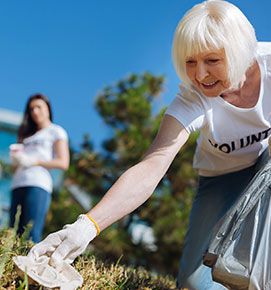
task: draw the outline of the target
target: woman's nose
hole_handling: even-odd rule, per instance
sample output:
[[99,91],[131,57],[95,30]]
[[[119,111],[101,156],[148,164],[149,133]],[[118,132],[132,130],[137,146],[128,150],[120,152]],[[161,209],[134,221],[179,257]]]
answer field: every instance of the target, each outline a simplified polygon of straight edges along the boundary
[[38,108],[33,108],[31,113],[34,115],[38,115],[39,113],[39,112]]
[[209,74],[205,64],[198,63],[196,69],[196,80],[200,82],[204,80],[208,75]]

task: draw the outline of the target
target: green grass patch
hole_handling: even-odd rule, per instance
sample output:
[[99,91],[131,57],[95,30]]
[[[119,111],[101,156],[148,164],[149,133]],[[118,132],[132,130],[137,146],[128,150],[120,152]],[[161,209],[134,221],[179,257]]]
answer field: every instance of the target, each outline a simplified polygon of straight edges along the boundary
[[[121,261],[117,261],[115,264],[103,262],[95,258],[95,256],[88,254],[86,254],[79,257],[75,262],[74,266],[84,278],[84,283],[81,289],[86,290],[98,289],[109,290],[148,290],[152,289],[159,290],[175,289],[175,282],[173,278],[165,276],[159,276],[151,273],[142,268],[134,268],[121,265]],[[6,289],[9,290],[46,290],[42,287],[32,286],[28,285],[27,275],[22,281],[15,270],[15,266],[11,258],[16,255],[26,255],[33,244],[32,242],[27,241],[26,236],[17,237],[14,229],[8,229],[0,231],[0,290]]]

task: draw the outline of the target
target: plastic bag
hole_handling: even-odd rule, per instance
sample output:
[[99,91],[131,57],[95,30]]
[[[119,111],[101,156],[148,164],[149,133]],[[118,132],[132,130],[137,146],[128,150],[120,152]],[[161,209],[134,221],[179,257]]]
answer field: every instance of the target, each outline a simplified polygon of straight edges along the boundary
[[224,285],[226,287],[233,290],[249,289],[250,290],[267,290],[271,289],[271,161],[269,160],[265,166],[257,173],[250,183],[245,192],[217,225],[214,231],[214,235],[209,246],[208,252],[204,256],[203,263],[212,268],[212,274],[213,280]]

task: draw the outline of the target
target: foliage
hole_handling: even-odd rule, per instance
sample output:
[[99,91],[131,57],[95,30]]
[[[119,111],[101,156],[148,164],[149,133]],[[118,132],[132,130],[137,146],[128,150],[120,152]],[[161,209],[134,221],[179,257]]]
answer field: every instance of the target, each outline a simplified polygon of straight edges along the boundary
[[[152,274],[141,268],[135,269],[122,266],[119,262],[112,264],[102,262],[96,259],[94,256],[85,255],[76,260],[75,267],[83,277],[84,283],[81,289],[86,290],[98,290],[102,289],[113,290],[124,290],[134,289],[143,290],[154,289],[158,290],[175,289],[175,282],[170,276],[159,276]],[[1,266],[0,285],[0,290],[45,290],[45,288],[40,286],[29,286],[27,277],[25,274],[23,281],[15,270],[15,266],[12,260],[12,257],[18,255],[26,255],[32,245],[32,243],[23,238],[16,237],[14,228],[0,231],[0,262]]]
[[81,209],[79,205],[75,203],[68,192],[64,187],[57,195],[53,194],[53,198],[51,206],[46,219],[46,223],[44,231],[44,236],[52,232],[59,230],[66,224],[72,223],[76,220],[77,216],[81,213]]
[[[16,279],[18,281],[19,289],[26,289],[27,285],[27,281],[19,281],[17,276],[13,269],[14,269],[14,265],[12,261],[12,257],[16,255],[26,255],[29,249],[33,244],[28,238],[30,228],[27,228],[21,237],[16,236],[19,221],[19,217],[21,212],[20,207],[16,215],[14,228],[6,229],[0,231],[0,289],[15,289]],[[4,288],[8,284],[10,288]]]
[[135,268],[127,267],[121,265],[118,260],[115,264],[106,263],[99,261],[92,256],[90,257],[83,257],[79,259],[76,264],[77,269],[79,270],[83,277],[85,286],[81,288],[86,290],[91,289],[106,289],[110,290],[115,289],[132,290],[136,289],[141,290],[149,290],[153,289],[158,290],[165,290],[176,289],[175,282],[173,278],[169,276],[161,276],[151,273],[147,271],[142,267],[134,269]]
[[[192,161],[197,135],[192,135],[176,158],[165,176],[158,185],[152,198],[145,203],[133,213],[115,224],[102,233],[101,238],[94,240],[95,251],[100,257],[115,260],[121,255],[123,255],[122,261],[129,264],[141,265],[161,273],[176,274],[184,237],[188,222],[188,218],[194,192],[196,176],[195,172],[192,168]],[[154,109],[155,101],[162,92],[164,80],[162,76],[156,77],[148,73],[141,75],[132,75],[113,86],[108,86],[97,96],[96,107],[101,116],[112,131],[112,136],[103,142],[103,152],[95,151],[90,137],[85,135],[81,150],[72,156],[72,163],[67,177],[89,193],[97,202],[107,190],[125,170],[140,160],[155,136],[164,113],[165,109],[155,114]],[[132,241],[131,228],[135,216],[153,229],[156,240],[157,249],[150,251],[141,243],[135,245]]]
[[12,176],[13,172],[12,166],[11,165],[7,163],[2,160],[0,160],[0,178],[10,178]]

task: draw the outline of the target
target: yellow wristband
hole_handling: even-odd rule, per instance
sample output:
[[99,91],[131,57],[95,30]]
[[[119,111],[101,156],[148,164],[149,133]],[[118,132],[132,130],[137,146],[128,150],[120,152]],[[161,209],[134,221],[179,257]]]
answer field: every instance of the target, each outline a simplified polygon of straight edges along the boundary
[[88,214],[85,215],[94,223],[94,224],[97,231],[97,237],[100,233],[100,229],[98,225],[94,219]]

